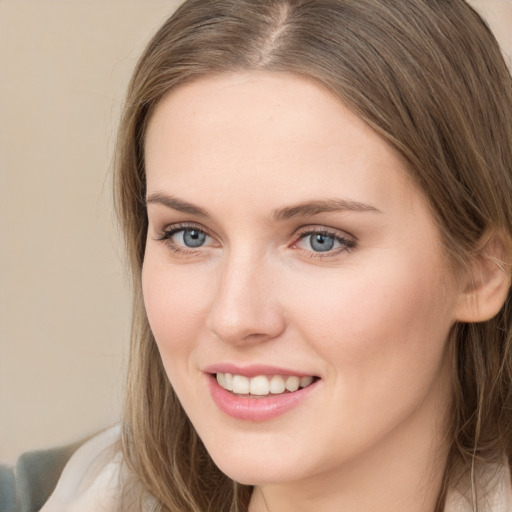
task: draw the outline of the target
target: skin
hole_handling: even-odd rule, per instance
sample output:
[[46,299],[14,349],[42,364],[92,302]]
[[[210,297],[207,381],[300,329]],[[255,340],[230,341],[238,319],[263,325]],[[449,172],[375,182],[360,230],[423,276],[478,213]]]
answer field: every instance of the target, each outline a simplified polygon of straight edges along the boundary
[[[440,246],[439,235],[424,197],[407,176],[407,167],[396,151],[335,97],[307,79],[284,73],[244,72],[203,78],[175,89],[158,106],[150,122],[145,145],[149,226],[142,280],[146,310],[167,374],[182,404],[216,464],[232,479],[255,486],[250,511],[433,511],[439,490],[446,454],[443,435],[450,394],[451,356],[446,339],[459,311],[464,284],[455,279]],[[268,421],[252,422],[230,418],[213,403],[206,382],[204,368],[217,363],[276,365],[321,378],[312,394],[294,409]],[[372,207],[366,211],[338,210],[274,219],[273,212],[302,202],[342,199]],[[342,237],[331,251],[316,253],[307,234],[313,230]],[[203,246],[187,248],[182,231],[162,240],[173,229],[185,228],[206,232]],[[203,212],[183,211],[162,203],[171,196],[196,206]]]

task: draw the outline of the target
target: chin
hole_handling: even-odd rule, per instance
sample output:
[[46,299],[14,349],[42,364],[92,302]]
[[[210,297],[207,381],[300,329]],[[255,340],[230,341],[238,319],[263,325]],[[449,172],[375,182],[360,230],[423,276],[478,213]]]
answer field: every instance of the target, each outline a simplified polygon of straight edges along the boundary
[[[227,452],[219,450],[217,446],[210,454],[214,462],[223,473],[233,480],[242,484],[249,485],[277,484],[289,481],[298,480],[307,476],[308,468],[304,463],[306,459],[298,454],[290,453],[285,450],[277,450],[267,451],[267,449],[245,450],[237,450],[235,446]],[[312,473],[314,468],[310,468]]]
[[231,479],[241,484],[255,486],[283,483],[282,482],[296,479],[290,475],[290,470],[283,468],[273,468],[266,465],[262,466],[261,464],[256,465],[246,462],[241,462],[233,464],[222,460],[220,464],[214,461],[221,471]]

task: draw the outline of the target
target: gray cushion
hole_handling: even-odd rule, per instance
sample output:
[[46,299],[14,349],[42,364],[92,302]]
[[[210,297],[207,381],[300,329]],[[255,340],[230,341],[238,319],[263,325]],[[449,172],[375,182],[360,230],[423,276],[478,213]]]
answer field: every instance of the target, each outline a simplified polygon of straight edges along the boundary
[[2,465],[0,467],[0,512],[16,512],[19,510],[16,503],[16,496],[15,485],[14,468]]
[[55,488],[64,467],[71,456],[83,442],[53,449],[28,452],[20,456],[14,468],[6,466],[0,466],[0,512],[38,512],[47,500]]

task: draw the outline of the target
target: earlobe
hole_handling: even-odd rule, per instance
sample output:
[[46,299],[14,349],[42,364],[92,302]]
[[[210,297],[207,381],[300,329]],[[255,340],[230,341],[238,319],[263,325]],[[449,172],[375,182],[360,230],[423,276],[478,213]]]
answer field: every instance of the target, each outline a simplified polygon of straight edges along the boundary
[[490,238],[474,257],[471,267],[471,271],[466,280],[466,286],[458,298],[455,314],[455,320],[468,323],[484,322],[492,318],[499,312],[507,297],[511,286],[511,277],[510,254],[506,249],[506,244],[501,237],[495,235]]

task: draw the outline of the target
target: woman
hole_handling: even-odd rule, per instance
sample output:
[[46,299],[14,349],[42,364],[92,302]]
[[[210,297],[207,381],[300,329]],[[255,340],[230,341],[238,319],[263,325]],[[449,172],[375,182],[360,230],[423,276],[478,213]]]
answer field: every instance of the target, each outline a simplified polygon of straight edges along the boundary
[[[512,337],[510,290],[512,242],[512,82],[493,35],[465,1],[323,0],[189,0],[171,17],[150,42],[132,78],[120,131],[117,159],[116,200],[130,255],[135,293],[132,347],[121,440],[123,456],[110,444],[118,433],[110,431],[82,448],[63,475],[60,486],[73,496],[66,510],[93,510],[99,502],[106,510],[261,511],[316,510],[503,511],[512,509],[510,473]],[[75,493],[69,491],[73,465],[87,468]]]

